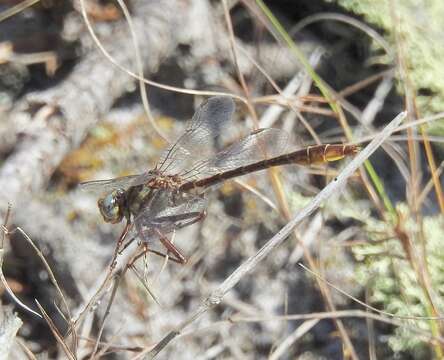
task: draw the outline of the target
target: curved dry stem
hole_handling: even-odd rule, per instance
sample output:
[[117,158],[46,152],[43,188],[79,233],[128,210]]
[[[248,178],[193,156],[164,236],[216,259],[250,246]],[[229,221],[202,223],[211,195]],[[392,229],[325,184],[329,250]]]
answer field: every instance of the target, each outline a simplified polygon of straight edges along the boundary
[[269,356],[268,360],[276,360],[280,359],[293,344],[300,338],[314,327],[321,319],[312,319],[306,321],[299,326],[288,336],[283,340],[279,346],[277,346],[273,353]]
[[[435,337],[428,332],[417,327],[398,321],[392,317],[389,317],[362,310],[339,310],[341,311],[312,313],[306,314],[293,314],[273,316],[266,316],[262,317],[254,316],[245,316],[235,315],[226,320],[211,325],[213,326],[222,323],[228,322],[232,323],[251,322],[289,321],[294,320],[324,319],[343,318],[362,318],[369,319],[400,327],[403,327],[425,339],[430,339],[438,342],[444,344],[444,338],[440,337]],[[200,332],[200,329],[194,329],[193,332]],[[186,336],[190,334],[185,333],[180,336]]]
[[[310,134],[317,144],[322,143],[312,127],[293,103],[288,99],[292,92],[296,90],[299,86],[302,80],[301,79],[305,72],[301,71],[290,82],[286,89],[282,90],[278,85],[254,59],[250,56],[246,50],[241,47],[238,45],[236,46],[244,55],[263,75],[267,79],[271,85],[284,99],[285,104],[294,111],[298,118]],[[309,60],[310,64],[315,67],[319,61],[322,54],[321,50],[315,50]],[[264,124],[261,120],[260,122],[261,126],[265,127],[269,127],[268,124]],[[270,110],[274,108],[269,108],[269,113],[277,110]]]
[[0,280],[7,292],[18,306],[22,308],[26,311],[31,313],[41,318],[42,318],[42,316],[27,306],[14,294],[12,290],[9,286],[3,273],[3,266],[4,250],[0,248]]
[[104,329],[106,320],[110,313],[110,310],[117,290],[119,286],[120,282],[122,278],[121,274],[116,274],[116,278],[115,281],[110,298],[107,305],[105,312],[101,321],[101,323],[97,338],[94,345],[93,351],[92,351],[89,360],[93,360],[97,352]]
[[14,294],[12,290],[9,286],[4,275],[3,271],[4,249],[4,243],[5,237],[8,237],[11,233],[7,227],[12,207],[9,203],[8,206],[5,217],[4,223],[1,228],[2,230],[2,237],[0,247],[0,280],[7,292],[11,297],[16,304],[25,310],[41,318],[42,316],[27,306]]
[[[138,39],[135,31],[131,16],[126,5],[123,0],[116,0],[121,8],[126,20],[127,20],[133,42],[134,47],[136,64],[139,77],[143,79],[143,64],[140,52]],[[170,142],[168,138],[162,130],[158,126],[151,112],[148,100],[146,89],[143,81],[139,79],[139,87],[142,101],[145,112],[149,122],[158,135],[164,140],[169,143]]]
[[325,283],[329,286],[348,298],[364,307],[369,310],[385,316],[405,320],[444,320],[444,317],[433,317],[411,316],[402,316],[380,310],[374,307],[369,305],[362,301],[350,295],[324,278],[301,263],[297,264],[300,266],[311,275],[321,281]]
[[276,212],[280,212],[278,208],[270,198],[263,193],[258,190],[254,187],[243,181],[239,179],[236,179],[233,181],[241,187],[247,190],[256,196]]
[[346,15],[337,13],[327,12],[319,13],[306,17],[293,27],[290,33],[293,35],[301,30],[308,25],[315,22],[327,20],[343,22],[355,27],[366,33],[370,37],[374,39],[385,51],[390,58],[390,62],[395,60],[395,55],[391,48],[390,44],[376,31],[372,28],[364,23],[356,19]]
[[32,6],[40,1],[41,0],[24,0],[18,4],[0,13],[0,22],[1,22],[15,15],[29,7]]
[[92,27],[87,15],[84,0],[80,0],[81,12],[86,25],[89,32],[94,42],[99,49],[102,53],[110,62],[112,64],[128,75],[146,84],[162,89],[190,95],[215,96],[226,96],[231,97],[240,101],[246,104],[247,100],[243,97],[233,94],[222,92],[209,91],[193,90],[167,85],[155,82],[151,80],[145,78],[129,70],[117,62],[108,52],[102,45],[96,35]]
[[59,294],[61,298],[66,311],[68,315],[68,318],[71,318],[71,316],[68,304],[64,295],[56,279],[54,274],[51,269],[43,254],[34,243],[32,240],[26,233],[22,228],[18,227],[13,231],[18,231],[31,246],[39,257],[43,264],[44,264],[46,271],[47,271],[51,282],[54,286]]
[[36,303],[40,310],[52,333],[63,350],[68,359],[73,360],[77,359],[76,358],[76,357],[71,351],[65,341],[63,337],[49,316],[39,302],[36,299]]
[[81,322],[86,315],[90,308],[95,304],[102,294],[102,293],[112,279],[119,271],[118,256],[124,241],[132,224],[128,222],[120,235],[115,248],[114,253],[109,266],[106,274],[103,280],[99,281],[96,289],[86,305],[84,307],[79,313],[73,322],[76,325]]

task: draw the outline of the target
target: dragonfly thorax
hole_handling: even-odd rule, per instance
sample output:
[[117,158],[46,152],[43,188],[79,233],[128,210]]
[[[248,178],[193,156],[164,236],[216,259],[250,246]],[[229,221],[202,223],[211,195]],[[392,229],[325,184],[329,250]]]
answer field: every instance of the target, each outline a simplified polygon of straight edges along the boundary
[[183,181],[179,175],[167,175],[159,174],[158,176],[154,177],[147,182],[146,184],[149,188],[154,189],[168,189],[172,190],[177,189],[182,185]]
[[119,223],[123,219],[124,215],[125,195],[125,191],[121,189],[117,189],[109,193],[105,197],[98,199],[98,206],[101,214],[105,222],[114,223]]

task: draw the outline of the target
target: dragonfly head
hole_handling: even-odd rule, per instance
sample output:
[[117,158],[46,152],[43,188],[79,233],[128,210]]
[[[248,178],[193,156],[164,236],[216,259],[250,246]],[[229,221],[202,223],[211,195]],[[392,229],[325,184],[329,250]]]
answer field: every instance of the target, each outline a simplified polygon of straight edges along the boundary
[[122,189],[118,189],[111,192],[102,198],[98,199],[98,206],[101,214],[105,222],[113,223],[119,223],[123,219],[124,215],[124,211],[125,193]]

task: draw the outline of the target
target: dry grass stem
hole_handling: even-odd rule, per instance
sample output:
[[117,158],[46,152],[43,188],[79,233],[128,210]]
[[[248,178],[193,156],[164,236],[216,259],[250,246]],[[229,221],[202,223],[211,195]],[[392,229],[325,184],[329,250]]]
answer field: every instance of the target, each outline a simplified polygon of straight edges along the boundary
[[24,304],[14,293],[7,282],[3,272],[4,250],[4,240],[10,236],[11,232],[7,227],[11,211],[11,206],[9,203],[6,213],[4,223],[2,226],[2,238],[0,250],[0,280],[7,292],[16,304],[20,307],[34,315],[39,316],[37,317],[42,318],[42,316]]
[[[311,275],[323,282],[343,295],[349,298],[355,302],[361,305],[367,309],[386,316],[406,320],[444,320],[444,317],[437,317],[431,316],[433,317],[413,316],[401,316],[397,315],[384,311],[378,309],[369,305],[362,301],[348,294],[344,291],[325,279],[321,276],[313,271],[309,269],[303,264],[299,263],[299,267],[300,266]],[[394,257],[394,255],[390,254],[391,257]]]
[[241,187],[247,190],[256,196],[265,203],[276,212],[280,212],[278,208],[271,199],[264,194],[262,193],[254,187],[239,179],[236,179],[233,181]]
[[[129,27],[131,34],[131,38],[133,42],[135,54],[134,59],[135,57],[139,79],[143,79],[144,77],[144,68],[142,59],[139,48],[139,42],[137,36],[128,8],[123,0],[116,0],[121,8]],[[139,88],[143,106],[148,120],[151,125],[157,134],[168,143],[169,140],[165,133],[160,129],[155,120],[151,112],[148,100],[147,92],[143,81],[139,80]]]
[[361,30],[378,43],[384,50],[389,57],[389,61],[391,62],[395,60],[395,55],[393,51],[392,46],[376,31],[365,23],[347,15],[329,12],[322,13],[317,13],[313,15],[306,17],[295,26],[292,29],[292,35],[300,31],[308,25],[318,21],[329,20],[338,21],[346,23],[352,26]]
[[95,344],[90,356],[90,360],[93,360],[98,350],[99,345],[104,329],[106,320],[110,313],[110,310],[118,288],[122,277],[120,274],[116,274],[114,285],[112,289],[110,298],[107,305],[105,312],[102,318],[100,327],[97,338],[95,342]]
[[[424,339],[431,340],[444,344],[444,338],[431,335],[430,332],[425,331],[415,326],[412,326],[407,323],[397,320],[393,317],[382,316],[372,312],[360,310],[341,310],[342,311],[312,313],[308,314],[292,314],[277,316],[257,317],[259,316],[245,316],[235,315],[231,316],[229,320],[212,324],[215,326],[219,326],[223,323],[229,322],[233,323],[246,322],[259,322],[282,321],[300,320],[319,319],[319,320],[337,318],[355,318],[353,317],[370,319],[399,327],[403,327],[416,334]],[[197,333],[200,329],[192,330]],[[184,333],[183,336],[189,335],[188,333]],[[207,331],[208,327],[205,328]]]
[[268,358],[270,360],[277,360],[284,356],[287,350],[299,339],[314,327],[320,320],[318,319],[311,319],[313,320],[308,320],[303,323],[287,337],[281,343]]
[[1,22],[21,12],[27,8],[37,3],[42,0],[25,0],[0,13],[0,22]]
[[64,352],[68,359],[73,360],[77,359],[76,358],[75,354],[72,353],[65,341],[63,337],[59,332],[57,328],[51,319],[43,308],[37,300],[36,299],[36,303],[43,316],[43,317],[47,323],[54,337],[61,346]]
[[88,30],[94,41],[94,42],[105,57],[112,64],[131,77],[148,85],[161,89],[165,90],[179,93],[192,95],[213,96],[228,96],[238,100],[246,104],[247,100],[240,96],[224,92],[192,90],[163,84],[144,78],[133,72],[129,70],[117,62],[109,53],[103,46],[94,31],[88,17],[87,12],[86,14],[85,0],[79,0],[80,2],[82,15]]

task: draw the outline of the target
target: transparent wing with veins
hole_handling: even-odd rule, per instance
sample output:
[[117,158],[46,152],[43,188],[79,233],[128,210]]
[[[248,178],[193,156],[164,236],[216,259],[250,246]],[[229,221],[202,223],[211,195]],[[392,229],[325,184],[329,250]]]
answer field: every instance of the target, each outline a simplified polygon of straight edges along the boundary
[[202,196],[181,193],[175,194],[169,191],[158,190],[153,197],[149,204],[138,214],[134,220],[135,226],[140,237],[146,242],[148,242],[155,238],[157,232],[165,235],[177,229],[188,225],[192,223],[197,219],[201,217],[207,205],[206,199]]
[[[211,158],[214,154],[214,140],[222,130],[230,123],[234,110],[234,103],[230,97],[213,97],[204,102],[197,110],[182,136],[164,152],[159,161],[156,169],[160,174],[174,175],[184,172],[187,168],[192,168],[194,164],[205,159]],[[142,185],[154,177],[153,172],[149,171],[145,173],[111,179],[85,182],[80,184],[81,189],[98,193],[105,193],[119,189],[127,189],[132,186]]]
[[192,168],[179,175],[185,180],[192,178],[202,178],[216,174],[221,173],[235,169],[267,159],[275,157],[284,154],[287,148],[288,140],[288,134],[280,129],[269,128],[257,130],[208,159],[200,161],[194,164]]
[[220,133],[224,129],[228,128],[234,111],[234,103],[232,99],[228,97],[218,96],[209,99],[198,108],[183,134],[174,144],[169,147],[161,157],[156,168],[162,173],[167,174],[174,175],[182,173],[188,169],[193,168],[194,164],[200,161],[211,158],[214,154],[215,145],[214,143],[215,139]]
[[151,172],[147,172],[137,175],[133,175],[127,176],[104,180],[99,180],[84,182],[79,185],[82,190],[87,191],[99,193],[107,193],[119,189],[123,189],[125,190],[132,186],[142,185],[154,177]]

